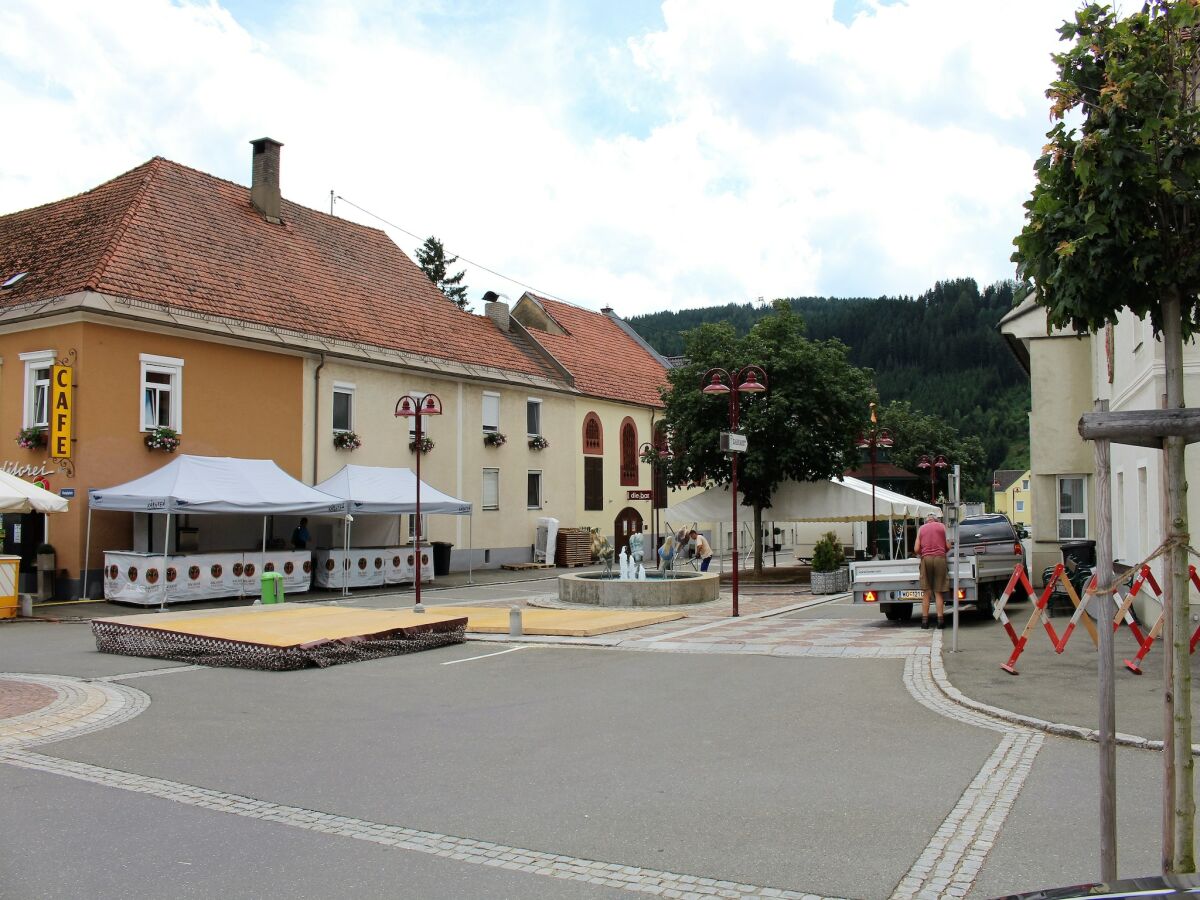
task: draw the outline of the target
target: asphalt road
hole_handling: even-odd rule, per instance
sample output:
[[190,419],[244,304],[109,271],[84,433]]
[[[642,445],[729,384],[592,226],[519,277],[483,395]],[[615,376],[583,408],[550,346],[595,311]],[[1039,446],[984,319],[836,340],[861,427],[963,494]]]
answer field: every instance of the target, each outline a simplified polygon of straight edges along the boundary
[[[953,718],[918,702],[905,683],[906,660],[735,655],[538,646],[490,656],[512,646],[475,642],[407,656],[289,673],[196,669],[129,680],[153,700],[146,711],[119,726],[36,748],[41,754],[325,813],[582,859],[829,896],[878,898],[891,896],[1000,745],[1004,733]],[[0,897],[424,897],[593,897],[626,895],[626,891],[452,860],[217,812],[0,763]],[[1095,745],[1046,736],[968,896],[981,897],[1092,879],[1098,871]],[[79,625],[24,623],[0,628],[0,670],[95,677],[178,665],[95,653],[88,628]],[[1119,757],[1120,874],[1130,876],[1157,870],[1159,756],[1153,752],[1122,750]],[[875,611],[830,604],[786,617],[881,620]]]

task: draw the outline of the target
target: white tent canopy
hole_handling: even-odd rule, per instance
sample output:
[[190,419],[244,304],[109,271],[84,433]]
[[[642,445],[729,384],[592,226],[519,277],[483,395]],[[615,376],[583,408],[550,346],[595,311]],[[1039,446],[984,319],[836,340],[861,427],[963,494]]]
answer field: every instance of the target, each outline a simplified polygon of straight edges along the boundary
[[53,513],[66,512],[68,508],[67,500],[40,487],[6,472],[0,470],[0,513]]
[[247,513],[263,515],[286,514],[307,514],[341,516],[346,513],[347,501],[308,486],[287,474],[272,460],[181,455],[159,469],[133,481],[107,489],[89,491],[89,509],[157,513]]
[[[772,497],[771,507],[764,511],[764,518],[771,521],[846,522],[916,518],[932,513],[941,517],[940,507],[879,487],[875,487],[875,510],[872,514],[872,484],[846,476],[842,481],[804,482],[789,481],[779,485]],[[678,520],[708,523],[725,522],[731,519],[731,498],[727,488],[718,487],[672,504],[666,513]],[[739,501],[745,497],[739,493]]]
[[[412,514],[416,513],[416,477],[411,469],[354,465],[346,465],[337,473],[314,487],[318,490],[349,502],[349,511],[355,514],[380,514],[385,515]],[[450,496],[421,481],[421,514],[471,515],[472,511],[471,503]]]

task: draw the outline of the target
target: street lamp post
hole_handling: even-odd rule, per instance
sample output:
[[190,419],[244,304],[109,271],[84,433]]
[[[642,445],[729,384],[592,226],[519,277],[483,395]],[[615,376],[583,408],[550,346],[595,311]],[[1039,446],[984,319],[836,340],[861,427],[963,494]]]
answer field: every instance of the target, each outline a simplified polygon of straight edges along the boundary
[[423,442],[423,416],[443,414],[442,405],[439,397],[432,392],[416,397],[407,395],[400,398],[395,407],[395,417],[415,418],[416,481],[414,554],[416,571],[414,613],[424,613],[421,603],[422,563],[421,550],[421,503],[420,499],[421,479],[421,459],[424,453]]
[[639,449],[639,454],[642,460],[650,465],[652,470],[651,505],[652,551],[656,569],[659,565],[657,536],[659,500],[658,487],[660,468],[672,459],[672,453],[667,446],[657,446],[650,442],[644,442]]
[[868,431],[859,435],[856,446],[861,449],[870,449],[870,463],[872,495],[872,510],[871,553],[873,558],[877,558],[876,479],[877,450],[879,447],[888,448],[892,447],[894,442],[890,432],[886,429],[879,429],[875,409],[876,405],[873,401],[870,405],[870,427]]
[[[705,373],[702,382],[702,393],[712,395],[729,394],[729,409],[730,431],[736,433],[739,423],[739,393],[760,393],[766,391],[767,375],[761,367],[749,364],[731,375],[726,369],[714,368]],[[738,459],[736,451],[730,450],[731,467],[732,519],[732,617],[739,617],[738,522],[738,494],[737,487]]]
[[936,504],[936,493],[937,479],[940,471],[946,469],[949,465],[944,455],[939,454],[933,457],[928,454],[922,454],[918,460],[917,464],[918,468],[929,471],[931,486],[931,503]]

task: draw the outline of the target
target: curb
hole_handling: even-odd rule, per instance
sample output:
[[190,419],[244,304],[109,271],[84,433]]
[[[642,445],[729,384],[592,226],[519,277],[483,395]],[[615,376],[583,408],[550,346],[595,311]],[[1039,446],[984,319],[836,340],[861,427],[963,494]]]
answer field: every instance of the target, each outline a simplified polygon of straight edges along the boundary
[[[934,645],[930,657],[932,675],[937,686],[948,699],[963,707],[1001,721],[1059,736],[1099,743],[1100,738],[1098,730],[1062,723],[1056,723],[993,706],[969,698],[951,684],[946,674],[942,660],[942,633],[934,631]],[[1162,752],[1164,742],[1117,732],[1114,739],[1118,746]],[[1200,756],[1200,745],[1192,744],[1192,756]]]

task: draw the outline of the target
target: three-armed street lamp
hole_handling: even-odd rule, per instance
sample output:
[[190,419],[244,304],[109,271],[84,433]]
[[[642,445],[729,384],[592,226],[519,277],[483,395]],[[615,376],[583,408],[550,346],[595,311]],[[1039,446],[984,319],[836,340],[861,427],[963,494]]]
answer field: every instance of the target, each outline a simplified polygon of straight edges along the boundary
[[917,465],[919,469],[928,470],[930,476],[931,488],[931,503],[936,504],[936,487],[938,475],[940,471],[946,469],[949,465],[944,455],[939,454],[932,458],[929,454],[922,454],[918,460]]
[[712,368],[704,374],[702,393],[711,395],[728,394],[731,439],[728,451],[731,461],[732,529],[732,617],[739,617],[738,600],[739,575],[738,568],[738,523],[737,516],[739,503],[737,485],[738,461],[737,453],[745,451],[744,440],[740,449],[734,449],[732,435],[737,432],[739,412],[739,393],[760,393],[766,391],[767,375],[761,367],[749,364],[732,375],[723,368]]
[[658,494],[658,487],[660,467],[664,466],[674,457],[666,445],[657,445],[650,442],[644,442],[639,449],[639,455],[642,461],[650,465],[652,470],[651,502],[652,538],[652,550],[656,569],[659,564],[657,533],[658,511],[661,498]]
[[415,397],[406,395],[400,398],[395,408],[395,417],[415,418],[416,479],[414,557],[416,567],[414,612],[420,613],[424,612],[421,602],[422,564],[421,549],[421,515],[420,500],[421,478],[421,458],[424,452],[422,416],[439,415],[443,413],[441,399],[433,393]]
[[877,558],[876,489],[876,474],[877,448],[891,448],[894,442],[890,432],[886,429],[879,429],[875,409],[875,404],[873,401],[870,405],[870,417],[871,425],[867,432],[860,434],[856,442],[856,447],[870,450],[872,504],[871,554],[873,558]]

